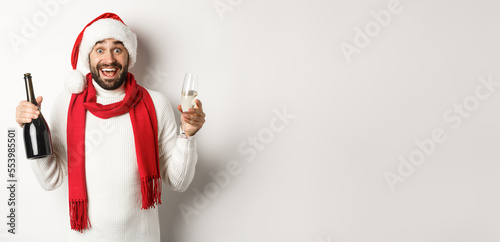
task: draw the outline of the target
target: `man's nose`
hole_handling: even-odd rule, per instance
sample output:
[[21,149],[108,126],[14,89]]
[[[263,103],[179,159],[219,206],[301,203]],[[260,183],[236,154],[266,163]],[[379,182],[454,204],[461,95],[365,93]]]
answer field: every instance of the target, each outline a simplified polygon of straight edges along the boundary
[[108,51],[104,54],[103,58],[103,62],[104,61],[107,63],[113,63],[115,59],[114,55],[112,51]]

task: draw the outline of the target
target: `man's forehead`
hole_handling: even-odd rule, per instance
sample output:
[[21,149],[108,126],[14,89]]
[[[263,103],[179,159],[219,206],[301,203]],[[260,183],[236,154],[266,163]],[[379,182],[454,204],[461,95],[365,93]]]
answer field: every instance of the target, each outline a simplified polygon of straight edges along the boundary
[[123,45],[123,42],[115,39],[109,38],[111,39],[106,39],[99,41],[98,41],[95,43],[95,47],[97,45],[106,44],[104,43],[109,42],[115,45]]

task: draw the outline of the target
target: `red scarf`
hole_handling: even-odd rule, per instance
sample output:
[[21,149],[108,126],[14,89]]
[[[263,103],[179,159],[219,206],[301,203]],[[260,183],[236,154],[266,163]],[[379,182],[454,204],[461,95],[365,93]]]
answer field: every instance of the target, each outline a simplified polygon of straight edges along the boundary
[[141,181],[142,209],[147,209],[161,203],[161,180],[159,166],[157,120],[153,102],[147,90],[137,84],[133,75],[129,72],[124,86],[125,96],[122,101],[106,105],[96,104],[96,91],[92,81],[92,76],[89,72],[86,77],[87,81],[87,87],[81,94],[73,94],[69,105],[67,125],[68,171],[69,201],[71,229],[82,232],[91,226],[87,211],[88,204],[86,183],[85,164],[85,135],[86,109],[99,118],[105,119],[129,113],[133,129],[138,166]]

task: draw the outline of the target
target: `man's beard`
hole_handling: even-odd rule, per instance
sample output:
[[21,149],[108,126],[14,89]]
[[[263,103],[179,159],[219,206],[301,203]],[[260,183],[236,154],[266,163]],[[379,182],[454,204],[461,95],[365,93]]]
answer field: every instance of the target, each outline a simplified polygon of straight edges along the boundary
[[[120,87],[126,80],[127,79],[128,65],[126,65],[122,70],[122,65],[116,62],[114,62],[110,64],[99,64],[95,67],[90,65],[90,62],[89,64],[91,67],[91,73],[93,78],[98,85],[102,88],[106,90],[114,90]],[[107,79],[105,80],[101,78],[101,75],[100,70],[103,68],[116,68],[120,70],[119,72],[114,79]]]

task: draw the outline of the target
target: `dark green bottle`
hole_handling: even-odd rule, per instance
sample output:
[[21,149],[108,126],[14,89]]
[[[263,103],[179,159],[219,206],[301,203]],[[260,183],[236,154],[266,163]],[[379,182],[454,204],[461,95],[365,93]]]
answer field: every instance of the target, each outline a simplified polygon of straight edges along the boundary
[[[31,123],[25,123],[23,128],[24,136],[24,142],[26,151],[26,155],[28,159],[36,159],[45,157],[52,154],[52,147],[50,131],[46,121],[43,116],[40,111],[40,113],[37,119],[32,119]],[[27,97],[27,101],[32,103],[37,106],[39,110],[41,110],[36,100],[32,83],[31,74],[27,72],[24,76]]]

